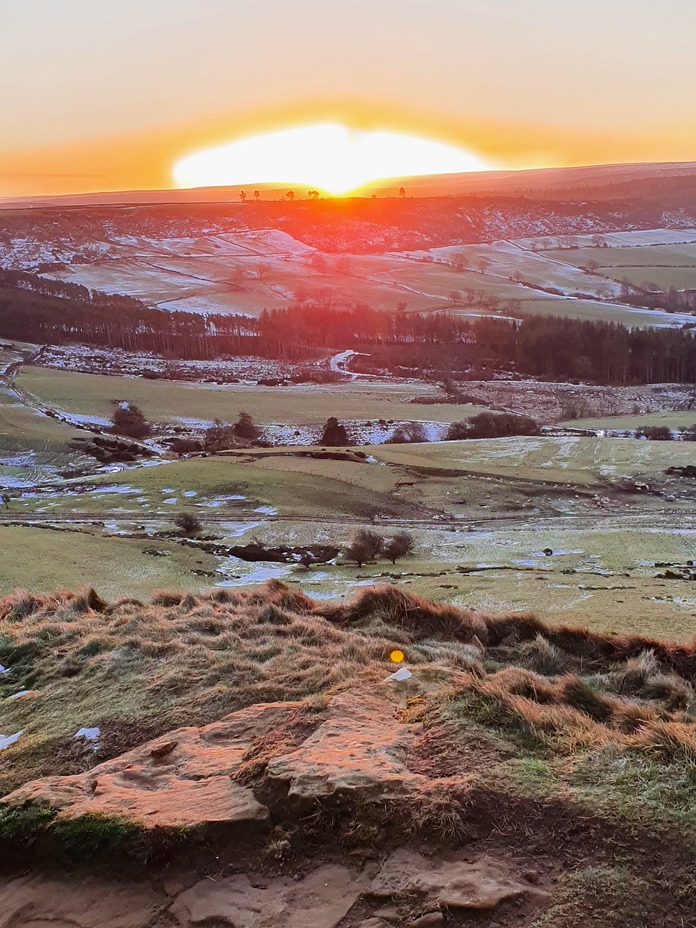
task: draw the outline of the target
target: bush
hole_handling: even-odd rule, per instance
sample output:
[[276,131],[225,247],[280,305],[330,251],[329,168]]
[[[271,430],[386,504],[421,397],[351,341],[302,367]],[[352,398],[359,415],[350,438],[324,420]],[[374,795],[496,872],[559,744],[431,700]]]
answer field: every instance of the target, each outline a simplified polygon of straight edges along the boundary
[[236,447],[238,443],[234,427],[230,425],[225,425],[217,418],[211,427],[206,430],[204,442],[205,450],[215,452]]
[[143,439],[149,437],[152,433],[151,426],[140,409],[136,405],[126,402],[112,401],[113,408],[111,432],[124,435],[134,439]]
[[364,563],[377,557],[381,553],[384,543],[384,539],[377,533],[368,529],[359,529],[344,550],[344,555],[347,559],[356,563],[358,567],[362,567]]
[[636,429],[636,437],[656,441],[669,441],[673,439],[673,435],[671,429],[666,426],[644,426]]
[[406,531],[402,531],[390,538],[383,544],[381,553],[395,565],[397,559],[409,555],[414,551],[415,545],[413,536]]
[[498,413],[483,412],[464,421],[452,423],[449,428],[446,439],[452,441],[456,440],[493,438],[520,435],[540,435],[540,428],[537,422],[530,417],[506,413]]
[[695,424],[681,430],[682,439],[685,441],[696,441],[696,424]]
[[255,443],[261,440],[261,431],[256,425],[251,415],[245,412],[240,412],[239,417],[233,428],[233,432],[236,437],[246,441]]
[[192,513],[184,512],[176,516],[175,523],[184,536],[191,537],[199,534],[202,528],[199,518]]
[[428,442],[427,434],[424,425],[419,422],[411,422],[397,427],[386,443],[391,444],[416,443],[424,443]]
[[349,444],[348,434],[345,426],[339,423],[338,418],[331,416],[327,421],[324,427],[323,433],[319,444],[330,446],[345,446]]

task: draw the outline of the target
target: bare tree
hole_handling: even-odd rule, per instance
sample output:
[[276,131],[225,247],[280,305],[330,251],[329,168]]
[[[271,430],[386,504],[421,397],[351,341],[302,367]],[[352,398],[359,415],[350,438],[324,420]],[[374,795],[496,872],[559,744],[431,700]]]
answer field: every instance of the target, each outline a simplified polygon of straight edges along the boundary
[[382,554],[395,565],[397,559],[401,558],[413,553],[415,546],[414,537],[406,531],[402,531],[387,540],[383,547]]
[[359,529],[344,550],[344,555],[347,559],[356,563],[358,567],[362,567],[366,562],[375,558],[379,555],[382,549],[384,542],[383,538],[377,533],[368,529]]
[[202,526],[200,521],[197,516],[189,512],[183,512],[175,517],[175,523],[185,537],[194,537],[200,533]]

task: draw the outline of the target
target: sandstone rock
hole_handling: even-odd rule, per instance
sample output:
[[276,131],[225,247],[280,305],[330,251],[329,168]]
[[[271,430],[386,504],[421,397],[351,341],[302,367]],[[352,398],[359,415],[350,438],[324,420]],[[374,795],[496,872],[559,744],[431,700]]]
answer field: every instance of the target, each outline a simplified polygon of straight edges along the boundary
[[146,928],[167,900],[164,896],[149,887],[136,884],[125,885],[88,879],[78,882],[60,881],[38,876],[26,876],[0,884],[0,928],[88,928]]
[[268,821],[269,811],[256,800],[252,790],[233,781],[230,777],[238,768],[254,741],[291,718],[299,707],[300,703],[276,703],[255,706],[228,716],[219,722],[200,728],[184,728],[148,743],[113,760],[100,764],[87,773],[71,776],[44,778],[25,784],[2,801],[13,806],[32,804],[58,809],[61,817],[74,817],[86,814],[99,813],[123,817],[141,823],[149,828],[166,826],[173,827],[219,822],[235,824],[256,825]]
[[373,895],[384,898],[405,894],[418,894],[442,908],[481,910],[492,910],[502,902],[527,894],[544,895],[538,890],[521,881],[502,862],[485,857],[472,862],[454,859],[428,859],[409,849],[399,849],[390,856],[373,882],[371,889]]
[[321,928],[336,928],[359,898],[367,883],[365,879],[354,875],[345,867],[326,864],[297,881],[287,878],[273,879],[264,886],[254,886],[246,875],[240,874],[213,882],[204,879],[178,897],[170,908],[169,913],[182,928],[199,924],[227,924],[236,928]]
[[330,796],[337,792],[365,795],[375,794],[385,798],[398,795],[426,780],[408,770],[405,760],[409,748],[420,730],[420,725],[408,725],[401,722],[396,708],[381,698],[365,694],[346,693],[334,698],[329,705],[326,719],[312,735],[292,753],[270,760],[267,769],[268,779],[288,783],[288,795],[307,799]]
[[444,917],[441,911],[431,911],[415,919],[411,924],[412,928],[438,928],[444,924]]

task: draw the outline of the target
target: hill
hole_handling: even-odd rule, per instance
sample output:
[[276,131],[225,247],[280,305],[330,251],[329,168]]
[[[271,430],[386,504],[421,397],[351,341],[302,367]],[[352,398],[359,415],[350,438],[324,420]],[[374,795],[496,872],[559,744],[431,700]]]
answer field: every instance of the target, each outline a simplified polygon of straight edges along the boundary
[[[130,599],[108,604],[91,591],[40,596],[18,593],[0,603],[4,732],[0,846],[4,871],[3,914],[13,926],[43,924],[263,926],[386,928],[391,925],[464,925],[551,927],[688,925],[696,915],[693,877],[696,647],[545,625],[529,614],[489,615],[433,604],[391,587],[368,589],[349,602],[316,602],[273,581],[263,587],[206,594],[157,594],[147,605]],[[412,677],[390,680],[392,649],[401,648]]]

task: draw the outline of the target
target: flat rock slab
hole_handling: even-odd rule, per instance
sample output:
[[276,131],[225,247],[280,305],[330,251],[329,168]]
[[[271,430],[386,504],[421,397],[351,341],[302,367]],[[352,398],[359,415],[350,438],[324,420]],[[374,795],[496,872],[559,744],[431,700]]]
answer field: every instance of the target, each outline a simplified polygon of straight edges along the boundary
[[529,894],[543,896],[541,891],[518,877],[501,861],[486,857],[481,858],[473,862],[453,859],[429,859],[409,849],[399,849],[390,856],[371,885],[371,893],[378,898],[390,898],[408,894],[420,895],[443,909],[464,909],[482,911],[494,909],[502,902]]
[[255,741],[276,728],[290,721],[300,707],[300,703],[274,703],[254,706],[228,716],[219,722],[200,728],[179,729],[79,775],[42,778],[24,785],[6,797],[2,802],[14,806],[37,805],[58,810],[60,817],[73,817],[97,813],[123,817],[148,827],[184,827],[189,825],[224,822],[240,824],[265,822],[270,817],[267,808],[257,801],[252,790],[231,779]]
[[288,795],[309,799],[343,793],[389,797],[398,795],[425,782],[425,778],[410,771],[405,762],[408,751],[421,729],[420,724],[404,724],[399,718],[399,709],[383,699],[366,694],[346,693],[334,698],[329,705],[326,720],[293,752],[271,760],[266,768],[269,780],[288,784]]
[[55,881],[39,876],[26,876],[0,884],[0,928],[146,928],[166,903],[166,897],[147,886],[114,884],[88,879],[73,883],[69,881]]
[[180,895],[169,909],[169,913],[181,928],[198,925],[220,925],[235,928],[336,928],[362,894],[368,881],[339,865],[326,865],[315,870],[299,881],[288,878],[277,878],[262,886],[254,886],[246,875],[241,874],[215,881],[203,880]]

